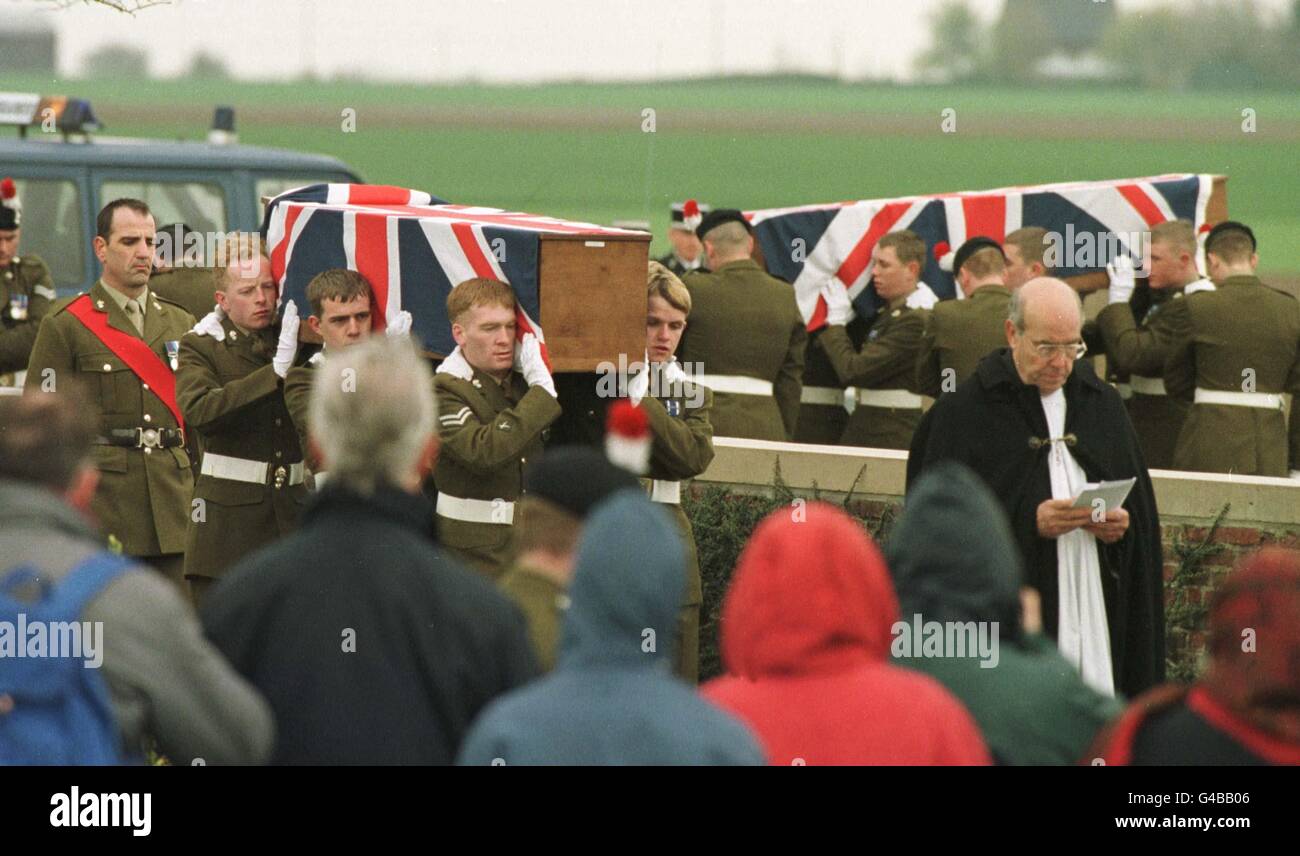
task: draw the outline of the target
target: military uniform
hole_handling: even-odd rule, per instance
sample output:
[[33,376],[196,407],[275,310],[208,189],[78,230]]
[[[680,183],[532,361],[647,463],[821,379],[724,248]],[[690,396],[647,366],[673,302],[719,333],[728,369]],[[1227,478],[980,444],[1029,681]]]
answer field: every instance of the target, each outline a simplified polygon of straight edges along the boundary
[[564,588],[552,578],[525,565],[514,563],[504,572],[497,582],[499,590],[514,602],[523,614],[527,625],[530,642],[542,672],[554,670],[558,653],[563,614],[568,605],[568,598]]
[[7,266],[0,270],[0,386],[11,386],[17,382],[15,375],[27,368],[40,323],[57,297],[48,268],[39,257],[30,255],[13,258]]
[[1170,303],[1166,311],[1172,342],[1163,375],[1168,395],[1194,402],[1181,430],[1174,455],[1174,467],[1186,470],[1284,477],[1300,467],[1300,424],[1293,399],[1288,439],[1280,392],[1300,393],[1300,301],[1265,285],[1256,276],[1229,276],[1213,291],[1198,293]]
[[829,326],[822,331],[819,341],[842,382],[857,388],[855,394],[856,405],[849,417],[840,444],[880,448],[907,449],[922,413],[922,400],[913,391],[918,346],[925,326],[927,311],[908,306],[902,297],[885,306],[871,325],[862,349],[856,350],[844,326]]
[[915,389],[922,394],[937,398],[941,393],[953,391],[957,385],[973,374],[980,360],[990,352],[1006,346],[1005,322],[1008,316],[1011,292],[1003,285],[989,284],[977,287],[967,299],[944,301],[935,305],[929,314],[919,343],[916,364]]
[[272,364],[278,338],[275,327],[251,333],[241,331],[228,317],[222,320],[225,340],[190,332],[181,341],[176,395],[190,431],[203,435],[203,452],[194,498],[203,502],[191,512],[187,531],[185,569],[198,601],[205,586],[220,576],[240,558],[293,530],[306,495],[302,455],[296,430]]
[[150,277],[149,287],[155,293],[183,307],[197,318],[202,318],[213,310],[215,303],[215,273],[213,268],[205,267],[179,267],[157,272]]
[[839,379],[826,353],[818,343],[821,335],[821,331],[810,333],[801,393],[801,405],[795,434],[793,439],[797,442],[830,445],[838,444],[847,424],[846,391]]
[[282,388],[282,397],[298,437],[299,446],[307,463],[308,468],[314,472],[319,462],[310,460],[308,440],[308,415],[311,389],[315,376],[315,369],[324,357],[324,350],[314,353],[304,364],[292,366],[287,372]]
[[[79,297],[55,302],[37,334],[25,383],[26,394],[57,391],[60,378],[75,378],[83,383],[95,412],[91,417],[100,435],[91,451],[101,479],[91,507],[105,533],[120,541],[123,553],[151,561],[183,589],[182,560],[194,481],[176,418],[144,381],[68,309]],[[180,340],[196,322],[184,309],[144,291],[143,334],[138,331],[119,300],[101,281],[88,294],[90,311],[105,316],[108,327],[144,341],[165,366],[174,370]]]
[[439,543],[492,578],[499,576],[508,558],[515,500],[520,497],[522,472],[528,460],[542,454],[544,432],[561,413],[560,403],[543,388],[529,387],[520,373],[512,371],[503,385],[476,368],[468,381],[445,372],[435,374],[442,447],[433,477],[438,492],[437,509]]
[[1151,468],[1166,469],[1172,468],[1176,443],[1190,406],[1185,400],[1167,395],[1163,379],[1164,364],[1172,346],[1174,330],[1168,309],[1172,301],[1184,299],[1183,288],[1152,289],[1149,304],[1139,324],[1132,303],[1117,303],[1106,306],[1099,314],[1096,323],[1107,360],[1107,370],[1127,379],[1128,393],[1125,397],[1128,414],[1136,432],[1146,465]]
[[710,419],[714,394],[703,386],[688,382],[675,389],[668,384],[659,385],[657,397],[647,395],[640,404],[648,416],[652,439],[649,473],[651,498],[665,506],[682,533],[686,550],[686,592],[679,616],[676,674],[692,683],[699,681],[699,614],[702,603],[702,583],[697,550],[692,527],[681,505],[681,480],[695,477],[705,471],[714,457],[713,430]]
[[692,296],[692,312],[678,351],[679,359],[703,373],[695,376],[715,393],[711,422],[716,436],[785,441],[795,436],[800,405],[807,330],[795,300],[792,286],[765,273],[752,258],[722,264],[715,272],[687,274],[683,281]]

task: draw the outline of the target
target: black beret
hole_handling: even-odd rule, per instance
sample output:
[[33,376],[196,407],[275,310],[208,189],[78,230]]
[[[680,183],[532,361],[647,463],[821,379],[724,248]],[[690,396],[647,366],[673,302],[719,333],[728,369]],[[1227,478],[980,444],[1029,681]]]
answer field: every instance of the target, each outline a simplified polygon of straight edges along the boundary
[[715,209],[704,216],[696,230],[696,235],[702,240],[709,231],[728,222],[737,222],[743,225],[747,232],[753,234],[753,228],[745,218],[742,212],[736,209]]
[[524,494],[538,496],[582,518],[596,505],[611,494],[626,488],[639,489],[640,483],[632,473],[611,463],[602,451],[587,446],[571,445],[548,450],[524,471],[523,482]]
[[1217,236],[1225,232],[1232,231],[1238,231],[1242,232],[1250,239],[1252,251],[1257,250],[1257,243],[1253,231],[1246,225],[1237,221],[1229,221],[1221,222],[1214,226],[1208,233],[1205,246],[1208,249],[1215,240]]
[[955,277],[960,271],[961,267],[976,253],[985,248],[993,248],[1003,252],[1002,247],[998,242],[988,237],[979,236],[967,239],[957,250],[953,259],[952,273]]

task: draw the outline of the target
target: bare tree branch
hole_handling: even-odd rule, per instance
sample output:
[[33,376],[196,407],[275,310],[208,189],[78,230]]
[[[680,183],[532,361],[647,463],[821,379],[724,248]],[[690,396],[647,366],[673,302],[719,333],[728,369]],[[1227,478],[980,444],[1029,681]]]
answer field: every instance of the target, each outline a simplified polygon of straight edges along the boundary
[[37,0],[45,5],[54,7],[56,9],[64,9],[79,5],[98,5],[107,7],[116,11],[131,15],[154,6],[171,5],[172,0]]

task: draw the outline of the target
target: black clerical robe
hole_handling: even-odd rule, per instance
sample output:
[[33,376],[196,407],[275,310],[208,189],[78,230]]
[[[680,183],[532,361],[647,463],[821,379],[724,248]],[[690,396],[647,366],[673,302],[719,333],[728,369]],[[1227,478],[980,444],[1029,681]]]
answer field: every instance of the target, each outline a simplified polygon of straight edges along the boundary
[[[1048,456],[1051,446],[1039,389],[1020,380],[1008,348],[986,355],[973,375],[952,392],[941,396],[924,417],[912,440],[907,468],[908,488],[926,467],[942,459],[959,459],[977,472],[999,498],[1009,518],[1027,570],[1028,582],[1041,593],[1044,631],[1055,639],[1058,622],[1057,548],[1055,539],[1040,537],[1037,528],[1037,507],[1052,496]],[[1121,540],[1109,545],[1097,540],[1116,688],[1131,697],[1164,679],[1165,661],[1162,555],[1159,521],[1151,482],[1133,429],[1118,392],[1098,378],[1087,363],[1077,363],[1063,388],[1067,402],[1066,436],[1070,451],[1091,482],[1136,477],[1137,481],[1123,505],[1130,515],[1130,526]]]

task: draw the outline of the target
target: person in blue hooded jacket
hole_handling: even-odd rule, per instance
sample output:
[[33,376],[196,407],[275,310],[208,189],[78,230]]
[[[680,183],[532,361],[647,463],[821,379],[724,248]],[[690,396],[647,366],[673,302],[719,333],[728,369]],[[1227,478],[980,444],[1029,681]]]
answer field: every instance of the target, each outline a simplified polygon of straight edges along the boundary
[[886,544],[887,561],[897,591],[903,623],[914,629],[928,623],[966,633],[983,633],[992,645],[964,644],[960,649],[901,644],[903,634],[895,635],[895,662],[936,678],[970,710],[998,764],[1073,764],[1081,758],[1098,732],[1123,710],[1121,703],[1090,688],[1047,636],[1040,634],[1037,595],[1027,587],[1023,566],[1010,526],[995,496],[969,466],[945,460],[930,467],[909,490],[904,512]]
[[592,512],[579,545],[556,668],[549,676],[500,697],[483,712],[464,742],[458,762],[463,765],[571,764],[576,765],[761,765],[765,759],[755,739],[741,723],[697,695],[694,689],[672,676],[677,615],[685,584],[685,552],[671,519],[639,490],[619,490]]

